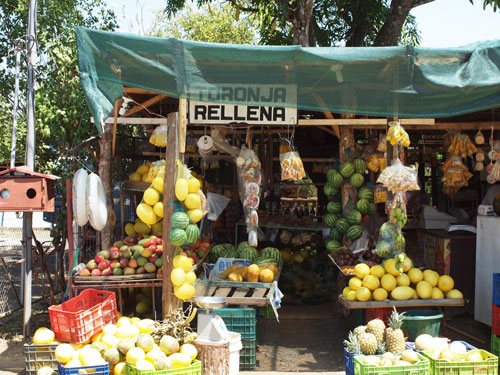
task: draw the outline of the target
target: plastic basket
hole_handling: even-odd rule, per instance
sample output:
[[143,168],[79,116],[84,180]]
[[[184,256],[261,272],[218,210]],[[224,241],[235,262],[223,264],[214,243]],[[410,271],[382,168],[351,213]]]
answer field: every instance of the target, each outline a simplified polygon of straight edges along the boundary
[[126,364],[125,369],[125,375],[165,375],[169,374],[182,375],[201,375],[201,362],[195,359],[190,366],[182,368],[174,369],[153,371],[149,370],[140,370],[130,364]]
[[491,353],[497,356],[497,358],[500,354],[500,337],[499,337],[496,335],[491,335]]
[[[452,342],[459,342],[465,345],[467,351],[474,350],[478,348],[466,342],[458,340],[456,340]],[[407,342],[406,345],[406,347],[417,352],[418,353],[422,353],[422,351],[418,350],[415,349],[415,343],[413,342]],[[450,345],[452,343],[451,341]]]
[[55,357],[55,350],[58,345],[32,345],[24,344],[25,368],[27,375],[36,375],[38,369],[47,366],[57,371],[57,365],[58,363]]
[[494,273],[493,276],[493,280],[492,299],[492,303],[496,305],[500,305],[500,273]]
[[443,314],[436,310],[412,309],[414,310],[408,310],[404,316],[403,321],[403,325],[402,327],[408,334],[409,339],[413,341],[421,334],[429,334],[436,338],[439,334],[440,327]]
[[240,352],[240,369],[254,369],[256,366],[256,339],[245,339],[242,335],[242,348]]
[[492,304],[492,331],[491,333],[495,335],[500,335],[500,306],[496,305],[497,304]]
[[242,335],[242,339],[247,339],[245,338],[256,340],[256,310],[253,308],[222,308],[220,309],[214,309],[213,312],[218,315],[222,318],[228,330],[228,331],[240,333]]
[[[426,357],[421,354],[417,353],[419,360],[417,363],[411,365],[403,366],[396,366],[386,367],[374,365],[365,365],[361,363],[358,358],[361,356],[354,356],[354,373],[357,375],[427,375],[431,374],[430,369],[430,365],[429,361]],[[456,373],[449,373],[454,375]]]
[[345,369],[346,375],[354,375],[354,354],[351,354],[344,346],[344,351]]
[[83,343],[92,337],[95,333],[99,333],[106,324],[111,323],[116,323],[117,319],[117,306],[114,292],[87,289],[77,296],[59,305],[49,306],[49,314],[52,330],[58,340],[66,342]]
[[88,373],[95,375],[109,375],[109,362],[104,365],[93,366],[75,367],[69,368],[62,365],[58,362],[58,375],[78,375]]
[[[485,360],[478,362],[469,362],[462,360],[457,361],[437,360],[433,358],[425,352],[421,353],[429,359],[430,365],[431,373],[435,375],[498,375],[498,357],[484,350],[479,350]],[[456,354],[460,358],[464,358],[468,353]]]

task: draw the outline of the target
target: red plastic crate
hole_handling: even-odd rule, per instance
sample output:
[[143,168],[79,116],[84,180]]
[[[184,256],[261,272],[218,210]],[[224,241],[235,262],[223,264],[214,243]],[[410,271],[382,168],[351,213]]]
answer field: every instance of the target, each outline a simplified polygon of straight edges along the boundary
[[[366,316],[366,323],[367,323],[371,320],[378,318],[382,320],[387,326],[388,322],[388,319],[393,310],[392,308],[370,308],[365,310]],[[399,312],[414,309],[429,309],[429,307],[414,307],[406,308],[400,307],[395,309]]]
[[497,304],[492,304],[492,334],[495,335],[499,336],[500,334],[500,306],[496,305]]
[[55,338],[64,342],[83,343],[92,337],[95,333],[99,333],[107,323],[116,323],[117,319],[117,308],[115,292],[87,289],[77,296],[59,305],[49,306],[49,314],[52,330],[55,334]]

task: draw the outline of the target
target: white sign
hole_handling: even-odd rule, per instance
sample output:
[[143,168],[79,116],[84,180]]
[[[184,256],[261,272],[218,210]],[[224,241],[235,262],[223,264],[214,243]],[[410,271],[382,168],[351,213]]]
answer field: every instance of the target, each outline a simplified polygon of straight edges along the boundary
[[[191,124],[214,124],[243,123],[255,125],[258,124],[295,125],[297,122],[297,109],[290,107],[296,105],[297,99],[296,87],[291,85],[262,85],[250,86],[229,84],[215,87],[209,91],[200,94],[200,99],[204,99],[207,101],[198,101],[190,100],[189,105],[188,122]],[[279,103],[273,106],[249,105],[246,103],[257,102],[267,102]],[[233,101],[239,103],[222,103],[221,100]],[[283,102],[283,107],[278,104]]]

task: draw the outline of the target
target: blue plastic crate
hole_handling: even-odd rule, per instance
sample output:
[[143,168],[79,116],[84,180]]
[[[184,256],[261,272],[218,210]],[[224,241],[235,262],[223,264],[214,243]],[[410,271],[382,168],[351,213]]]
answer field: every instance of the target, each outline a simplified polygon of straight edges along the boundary
[[494,273],[493,276],[493,282],[492,299],[492,303],[498,305],[500,305],[500,273]]
[[351,354],[344,346],[345,371],[347,375],[354,375],[354,354]]
[[92,373],[92,375],[109,375],[109,363],[104,364],[106,365],[91,366],[68,368],[58,362],[58,375],[79,375],[83,373]]

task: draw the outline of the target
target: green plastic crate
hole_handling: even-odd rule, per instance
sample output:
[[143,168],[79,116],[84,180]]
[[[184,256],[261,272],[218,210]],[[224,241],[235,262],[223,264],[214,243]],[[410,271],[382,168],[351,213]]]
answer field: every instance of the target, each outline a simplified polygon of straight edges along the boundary
[[48,366],[57,371],[57,365],[58,363],[55,357],[55,350],[58,345],[32,345],[24,344],[25,365],[26,375],[36,375],[38,369],[43,367]]
[[240,369],[244,370],[245,369],[254,369],[256,366],[256,339],[250,340],[246,339],[242,337],[242,345],[243,347],[240,352]]
[[497,336],[493,334],[491,336],[491,353],[496,356],[500,356],[500,337]]
[[148,370],[140,370],[130,364],[126,364],[125,369],[125,374],[128,375],[201,375],[201,362],[195,359],[191,365],[187,367],[175,369],[163,370],[154,371]]
[[[430,363],[431,374],[436,375],[498,375],[498,357],[484,350],[478,350],[484,358],[484,360],[480,362],[467,362],[463,360],[450,362],[451,361],[433,359],[429,354],[425,352],[421,353],[429,359]],[[461,353],[456,355],[461,359],[465,359],[468,353]]]
[[256,340],[256,309],[252,308],[222,308],[220,309],[214,309],[213,312],[220,316],[223,320],[228,330],[232,332],[236,332],[242,335],[242,337]]
[[[418,362],[412,365],[406,366],[399,366],[385,367],[373,365],[365,365],[361,363],[358,358],[361,356],[354,356],[354,374],[357,375],[428,375],[433,373],[430,370],[430,365],[429,360],[422,355],[417,353],[419,360]],[[455,375],[455,373],[446,373],[450,375]]]

